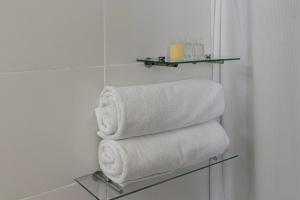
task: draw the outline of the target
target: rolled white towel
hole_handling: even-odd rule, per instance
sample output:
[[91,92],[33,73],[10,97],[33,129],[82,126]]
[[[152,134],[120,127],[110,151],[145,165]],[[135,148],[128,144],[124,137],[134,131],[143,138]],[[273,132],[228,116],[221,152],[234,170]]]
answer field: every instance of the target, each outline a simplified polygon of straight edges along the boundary
[[223,114],[225,106],[224,97],[224,93],[221,85],[210,80],[194,79],[192,80],[187,80],[172,82],[148,85],[121,87],[114,87],[108,86],[104,88],[100,96],[99,106],[95,109],[99,130],[98,135],[105,139],[121,139],[161,132],[172,130],[202,123],[218,117]]
[[129,183],[139,181],[174,171],[176,169],[196,164],[223,153],[229,143],[228,137],[224,130],[218,122],[214,121],[210,121],[202,125],[194,126],[159,134],[154,134],[141,137],[136,137],[128,139],[115,141],[116,140],[101,140],[99,147],[99,160],[100,166],[105,175],[115,182],[124,186]]

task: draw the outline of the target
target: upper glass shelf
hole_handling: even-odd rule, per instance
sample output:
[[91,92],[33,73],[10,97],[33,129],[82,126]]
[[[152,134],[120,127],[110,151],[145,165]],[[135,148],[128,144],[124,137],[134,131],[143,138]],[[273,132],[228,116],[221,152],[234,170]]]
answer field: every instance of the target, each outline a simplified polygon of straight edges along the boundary
[[157,58],[140,58],[135,61],[140,62],[144,62],[144,63],[146,67],[150,67],[154,65],[163,66],[177,67],[180,64],[184,64],[193,63],[191,64],[201,63],[206,62],[204,63],[209,63],[224,64],[225,61],[229,61],[240,60],[240,58],[235,57],[217,58],[207,58],[192,60],[179,60],[173,61],[175,60],[164,59],[163,57],[159,57]]
[[158,185],[184,176],[201,170],[209,167],[238,157],[238,155],[233,155],[228,153],[224,153],[224,154],[217,157],[212,158],[206,161],[190,167],[179,169],[170,174],[146,180],[147,181],[142,181],[134,183],[122,188],[119,186],[114,185],[111,181],[101,176],[101,172],[99,171],[93,174],[91,174],[75,179],[79,184],[98,200],[113,200],[147,189]]

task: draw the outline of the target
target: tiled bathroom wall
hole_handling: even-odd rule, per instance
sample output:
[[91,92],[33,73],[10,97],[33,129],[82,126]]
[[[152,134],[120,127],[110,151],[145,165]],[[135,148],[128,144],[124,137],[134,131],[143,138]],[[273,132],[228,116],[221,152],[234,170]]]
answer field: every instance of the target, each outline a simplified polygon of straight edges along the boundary
[[[169,42],[175,39],[202,38],[205,43],[209,44],[209,22],[210,0],[204,0],[121,0],[91,0],[87,1],[77,0],[1,0],[0,5],[0,152],[0,200],[59,200],[63,199],[82,200],[92,199],[89,194],[74,182],[74,178],[94,171],[99,168],[97,161],[97,147],[99,140],[96,135],[97,127],[93,111],[97,103],[98,95],[105,84],[120,85],[147,84],[198,77],[211,78],[211,66],[205,64],[197,65],[187,65],[177,68],[154,67],[149,69],[134,61],[137,57],[165,55]],[[188,176],[128,197],[128,199],[208,199],[207,172]]]

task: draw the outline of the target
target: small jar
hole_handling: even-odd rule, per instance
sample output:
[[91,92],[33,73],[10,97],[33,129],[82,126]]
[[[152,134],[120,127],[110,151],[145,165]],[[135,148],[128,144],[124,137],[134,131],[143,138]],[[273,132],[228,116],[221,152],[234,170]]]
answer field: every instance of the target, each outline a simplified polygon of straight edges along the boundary
[[198,40],[194,43],[193,47],[194,51],[194,58],[197,59],[203,59],[205,54],[204,45],[200,40]]
[[169,50],[170,56],[170,60],[175,61],[185,60],[184,59],[185,54],[184,51],[184,45],[181,43],[177,41],[176,42],[172,42],[170,45]]

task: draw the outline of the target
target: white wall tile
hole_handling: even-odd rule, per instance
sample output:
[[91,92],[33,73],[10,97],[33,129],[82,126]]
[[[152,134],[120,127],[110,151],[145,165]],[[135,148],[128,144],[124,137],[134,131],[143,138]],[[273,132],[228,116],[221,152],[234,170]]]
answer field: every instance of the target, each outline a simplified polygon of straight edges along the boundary
[[124,1],[112,0],[106,0],[106,26],[107,62],[110,64],[133,63],[137,57],[165,55],[169,44],[173,39],[198,38],[203,38],[205,44],[209,45],[210,31],[210,0],[163,0],[128,0]]
[[212,73],[212,69],[210,64],[188,65],[181,65],[177,68],[169,67],[158,66],[154,66],[151,68],[147,68],[142,64],[130,64],[132,65],[110,66],[106,68],[106,84],[110,85],[119,86],[127,85],[146,84],[173,81],[185,79],[196,78],[210,78]]
[[31,69],[43,69],[52,67],[95,66],[103,65],[103,23],[102,0],[91,0],[87,1],[77,0],[50,0],[46,1],[34,0],[28,0],[24,1],[18,0],[2,0],[0,3],[0,27],[1,31],[0,36],[0,71],[9,71]]
[[47,191],[73,182],[73,178],[80,176],[98,169],[97,154],[97,147],[99,139],[96,135],[97,127],[93,110],[97,103],[97,98],[103,86],[103,68],[75,70],[62,70],[38,72],[14,73],[0,74],[0,97],[1,101],[0,108],[0,161],[1,165],[0,178],[0,199],[13,200]]
[[26,199],[27,200],[94,200],[96,199],[92,196],[79,185],[78,184],[74,184],[60,189],[34,197]]

